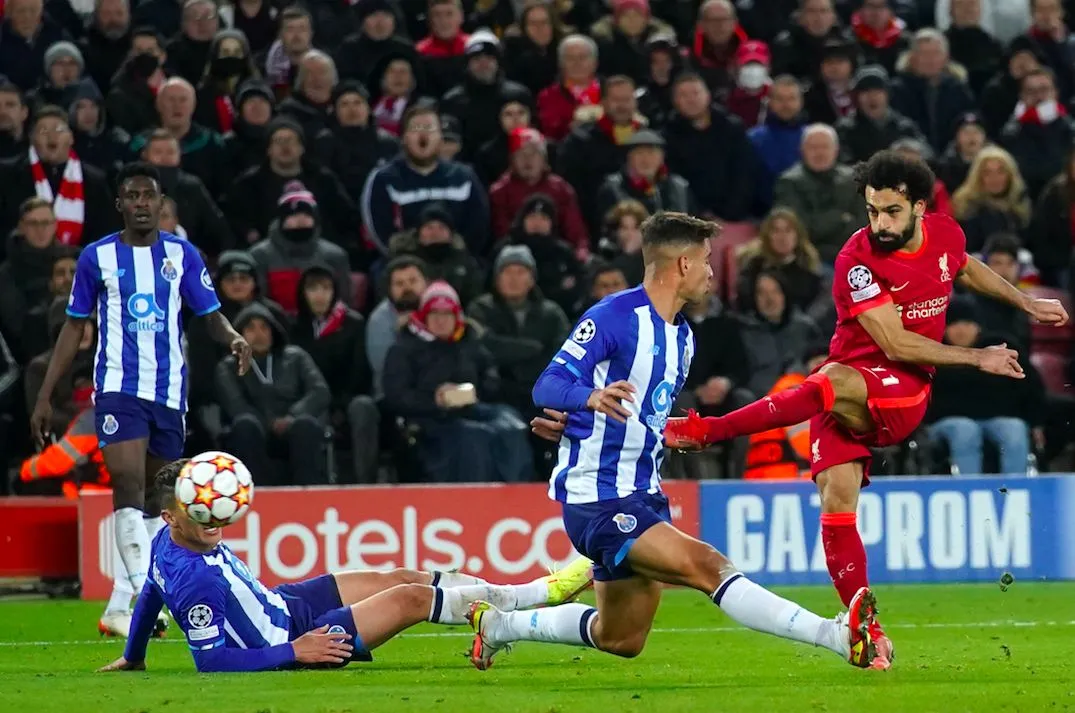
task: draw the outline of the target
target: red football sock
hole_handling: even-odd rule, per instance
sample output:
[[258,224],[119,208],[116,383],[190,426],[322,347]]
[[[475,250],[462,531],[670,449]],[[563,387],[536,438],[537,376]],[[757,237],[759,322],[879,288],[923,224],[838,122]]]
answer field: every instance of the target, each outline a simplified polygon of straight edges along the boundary
[[835,398],[832,386],[827,376],[821,373],[815,373],[807,378],[805,382],[796,388],[783,391],[755,402],[721,417],[704,418],[708,428],[706,442],[714,443],[750,434],[765,432],[771,429],[796,425],[832,408]]
[[857,513],[822,513],[820,517],[822,534],[822,542],[826,555],[826,562],[830,575],[842,601],[846,607],[858,589],[868,585],[866,552],[856,525],[857,521]]

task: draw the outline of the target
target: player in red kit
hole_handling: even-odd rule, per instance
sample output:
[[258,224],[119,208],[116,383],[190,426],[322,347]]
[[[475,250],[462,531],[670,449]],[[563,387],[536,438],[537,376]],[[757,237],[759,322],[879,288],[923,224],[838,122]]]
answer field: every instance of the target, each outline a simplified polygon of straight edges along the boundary
[[[918,427],[927,409],[935,366],[961,365],[1012,378],[1025,378],[1015,352],[1004,345],[976,350],[942,344],[947,306],[955,283],[1018,307],[1043,324],[1063,325],[1068,317],[1058,300],[1036,300],[1019,291],[977,259],[966,254],[964,232],[954,220],[941,214],[923,214],[934,187],[934,175],[924,162],[884,150],[856,169],[868,208],[869,225],[852,235],[836,258],[833,294],[838,320],[827,361],[799,387],[775,394],[721,417],[703,418],[694,413],[669,419],[664,436],[669,447],[691,450],[729,439],[810,420],[812,472],[821,496],[821,528],[828,569],[844,605],[859,588],[867,585],[866,553],[857,529],[856,514],[860,488],[869,484],[870,448],[901,443]],[[893,656],[892,643],[878,624],[870,633],[878,652],[871,668],[889,669]]]

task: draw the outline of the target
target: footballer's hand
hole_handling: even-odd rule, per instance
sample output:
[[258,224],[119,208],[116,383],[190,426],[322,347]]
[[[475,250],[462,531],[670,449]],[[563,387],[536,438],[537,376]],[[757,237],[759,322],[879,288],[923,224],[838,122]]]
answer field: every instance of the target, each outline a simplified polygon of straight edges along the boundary
[[53,414],[53,410],[50,402],[46,399],[38,399],[33,410],[30,420],[30,429],[35,442],[39,448],[44,448],[51,431],[51,423]]
[[1027,313],[1038,322],[1042,324],[1054,326],[1062,326],[1067,323],[1069,317],[1061,302],[1055,299],[1034,299],[1030,304]]
[[983,372],[1022,380],[1026,376],[1018,360],[1018,353],[1014,350],[1007,348],[1006,343],[979,350],[978,369]]
[[546,417],[536,417],[531,420],[530,425],[533,433],[543,439],[555,443],[559,443],[566,427],[567,414],[553,409],[545,408],[543,411]]
[[707,446],[706,439],[708,432],[708,428],[704,420],[694,409],[689,409],[685,417],[674,417],[668,418],[664,431],[665,446],[678,451],[690,452],[703,450]]
[[620,380],[602,389],[595,389],[591,394],[586,403],[587,408],[597,413],[601,413],[621,423],[625,423],[627,419],[632,415],[630,410],[623,405],[622,401],[634,402],[633,394],[636,390],[634,386],[626,380]]
[[243,376],[249,369],[251,358],[251,348],[243,336],[237,336],[231,343],[230,348],[238,363],[238,372],[239,376]]
[[144,671],[146,668],[145,661],[133,662],[128,661],[123,657],[121,657],[111,663],[98,669],[97,672],[132,671]]
[[346,641],[352,638],[349,634],[343,633],[328,634],[329,625],[325,625],[301,636],[292,643],[296,661],[306,664],[329,663],[341,664],[350,658],[354,647]]

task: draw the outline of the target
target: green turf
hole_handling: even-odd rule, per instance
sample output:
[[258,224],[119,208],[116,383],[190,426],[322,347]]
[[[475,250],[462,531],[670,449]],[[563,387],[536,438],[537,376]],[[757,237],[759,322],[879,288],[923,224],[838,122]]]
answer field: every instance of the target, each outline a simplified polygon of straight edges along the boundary
[[[828,652],[737,629],[702,596],[686,591],[667,592],[645,652],[635,660],[620,660],[590,650],[532,643],[520,645],[488,672],[474,671],[463,657],[470,640],[462,629],[425,625],[377,650],[375,663],[354,665],[338,671],[196,675],[187,647],[175,639],[151,643],[146,673],[94,674],[93,669],[121,655],[122,642],[102,642],[93,636],[100,605],[80,602],[0,602],[0,711],[108,712],[206,710],[212,713],[310,711],[558,712],[567,713],[795,711],[928,712],[1075,710],[1075,584],[1017,583],[1003,594],[996,585],[901,586],[878,588],[882,618],[897,647],[897,664],[889,673],[855,670]],[[830,588],[797,588],[781,592],[820,613],[834,613],[837,602]]]

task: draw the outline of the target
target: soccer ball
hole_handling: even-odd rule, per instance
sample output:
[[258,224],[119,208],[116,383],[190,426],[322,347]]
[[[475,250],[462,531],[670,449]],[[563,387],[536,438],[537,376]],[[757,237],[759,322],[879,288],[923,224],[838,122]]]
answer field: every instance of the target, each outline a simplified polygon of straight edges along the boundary
[[250,508],[254,493],[252,477],[246,466],[236,457],[221,451],[209,451],[196,456],[183,466],[176,481],[175,492],[179,505],[192,520],[207,527],[218,527],[233,524],[241,519]]

